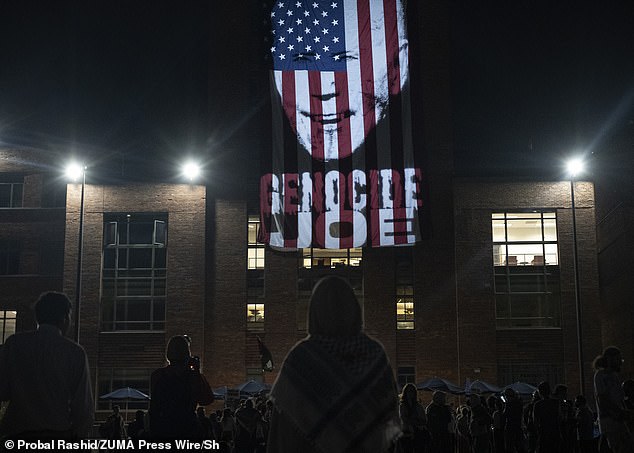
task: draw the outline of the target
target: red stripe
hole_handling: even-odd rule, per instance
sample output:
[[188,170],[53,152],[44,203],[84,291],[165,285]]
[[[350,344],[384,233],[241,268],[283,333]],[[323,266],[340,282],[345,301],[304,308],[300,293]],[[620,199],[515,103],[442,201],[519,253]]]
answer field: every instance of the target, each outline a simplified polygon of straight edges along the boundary
[[[349,104],[348,81],[347,73],[343,72],[335,72],[334,74],[335,78],[336,102],[337,111],[342,115],[349,110]],[[344,117],[338,124],[338,154],[340,159],[350,156],[352,152],[350,121],[350,117]]]
[[383,0],[385,27],[386,58],[388,77],[389,100],[390,140],[394,187],[393,185],[394,195],[393,213],[394,223],[394,244],[407,244],[407,228],[404,216],[406,211],[402,209],[403,188],[400,182],[402,178],[402,170],[404,166],[402,113],[402,102],[400,96],[400,69],[397,12],[396,0]]
[[283,107],[291,127],[293,131],[296,131],[296,99],[295,76],[293,71],[283,71],[282,74]]
[[312,214],[314,219],[313,224],[313,231],[312,246],[315,247],[325,248],[325,217],[324,194],[324,183],[325,173],[315,171],[313,174],[313,199]]
[[[358,0],[357,5],[359,44],[359,51],[361,82],[361,88],[364,93],[374,93],[372,43],[369,0]],[[377,147],[375,138],[369,137],[370,132],[376,127],[375,114],[375,100],[373,95],[363,95],[363,110],[366,158],[366,169],[371,171],[377,169]],[[369,216],[368,220],[370,233],[368,238],[369,246],[380,246],[379,212],[371,206],[378,206],[378,192],[376,173],[373,178],[366,178],[370,188],[368,195]]]
[[[322,99],[321,72],[317,71],[308,71],[310,104],[310,112],[314,117],[321,118],[323,114]],[[311,141],[312,155],[314,159],[320,160],[324,160],[324,135],[323,128],[319,123],[311,122]]]

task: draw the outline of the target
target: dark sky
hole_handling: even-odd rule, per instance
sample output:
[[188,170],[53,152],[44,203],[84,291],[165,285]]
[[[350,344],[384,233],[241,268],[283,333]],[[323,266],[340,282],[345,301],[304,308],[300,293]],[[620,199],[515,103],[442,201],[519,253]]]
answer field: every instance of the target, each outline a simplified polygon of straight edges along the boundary
[[[211,105],[207,91],[208,81],[231,76],[222,72],[223,64],[239,69],[243,60],[229,61],[217,58],[218,50],[235,37],[210,8],[222,0],[176,2],[65,0],[47,2],[0,0],[0,144],[29,146],[59,150],[84,149],[133,157],[208,150],[218,143],[218,130],[210,131],[208,118],[219,106]],[[563,2],[548,0],[492,2],[454,0],[450,3],[452,16],[452,59],[456,168],[459,174],[499,174],[547,171],[574,149],[583,149],[600,161],[633,163],[634,1],[592,1]]]

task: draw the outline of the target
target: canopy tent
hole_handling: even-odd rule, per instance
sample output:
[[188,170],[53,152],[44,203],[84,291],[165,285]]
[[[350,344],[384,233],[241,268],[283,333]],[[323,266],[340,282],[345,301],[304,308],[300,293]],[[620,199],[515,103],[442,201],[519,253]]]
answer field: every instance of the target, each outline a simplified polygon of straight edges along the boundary
[[127,416],[128,410],[129,400],[150,400],[150,397],[146,394],[136,389],[128,387],[118,389],[106,394],[99,397],[101,400],[120,401],[125,401],[126,404],[125,409],[125,420],[127,423]]
[[460,395],[465,393],[463,388],[455,384],[448,380],[436,377],[435,377],[419,383],[415,386],[419,390],[435,391],[437,390],[446,392],[452,394],[456,395]]
[[517,382],[512,384],[511,384],[504,387],[503,390],[507,388],[511,388],[517,393],[520,395],[532,395],[537,389],[536,387],[530,384],[521,382]]
[[481,380],[470,381],[468,379],[465,384],[465,390],[464,388],[466,394],[477,393],[481,394],[492,393],[498,393],[503,392],[501,388]]

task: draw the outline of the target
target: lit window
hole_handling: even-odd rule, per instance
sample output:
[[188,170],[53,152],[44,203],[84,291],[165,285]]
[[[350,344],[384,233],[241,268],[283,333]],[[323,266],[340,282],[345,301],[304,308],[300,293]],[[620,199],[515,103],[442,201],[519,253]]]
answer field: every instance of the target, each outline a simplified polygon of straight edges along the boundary
[[145,214],[106,215],[104,221],[104,238],[101,309],[102,317],[102,327],[103,331],[165,330],[166,269],[167,255],[167,216],[163,214]]
[[560,326],[560,297],[556,214],[552,212],[508,213],[492,214],[493,262],[495,270],[495,291],[497,328],[539,328]]
[[396,307],[397,329],[402,330],[410,330],[415,328],[415,315],[414,306],[413,287],[408,285],[397,285],[396,290]]
[[260,222],[258,217],[254,216],[249,216],[248,221],[248,252],[247,269],[263,269],[265,261],[265,246],[257,241],[258,231]]
[[23,183],[0,183],[0,208],[18,208],[23,206]]
[[299,267],[308,268],[337,268],[347,266],[357,267],[361,265],[362,257],[362,248],[336,249],[303,248],[302,251],[302,259]]
[[247,322],[252,323],[264,323],[264,303],[247,303]]
[[0,344],[4,344],[5,340],[16,332],[16,324],[17,312],[15,311],[0,310]]

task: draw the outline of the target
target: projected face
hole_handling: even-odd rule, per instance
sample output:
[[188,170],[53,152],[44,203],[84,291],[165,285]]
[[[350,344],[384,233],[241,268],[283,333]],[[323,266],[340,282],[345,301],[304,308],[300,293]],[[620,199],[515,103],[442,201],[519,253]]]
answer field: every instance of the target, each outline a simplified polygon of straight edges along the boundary
[[388,115],[403,115],[399,109],[389,109],[391,97],[399,95],[408,77],[408,43],[406,37],[404,13],[400,0],[353,0],[307,1],[276,2],[271,13],[274,43],[271,48],[276,89],[283,109],[300,143],[314,159],[326,161],[348,157],[362,146],[369,133]]

